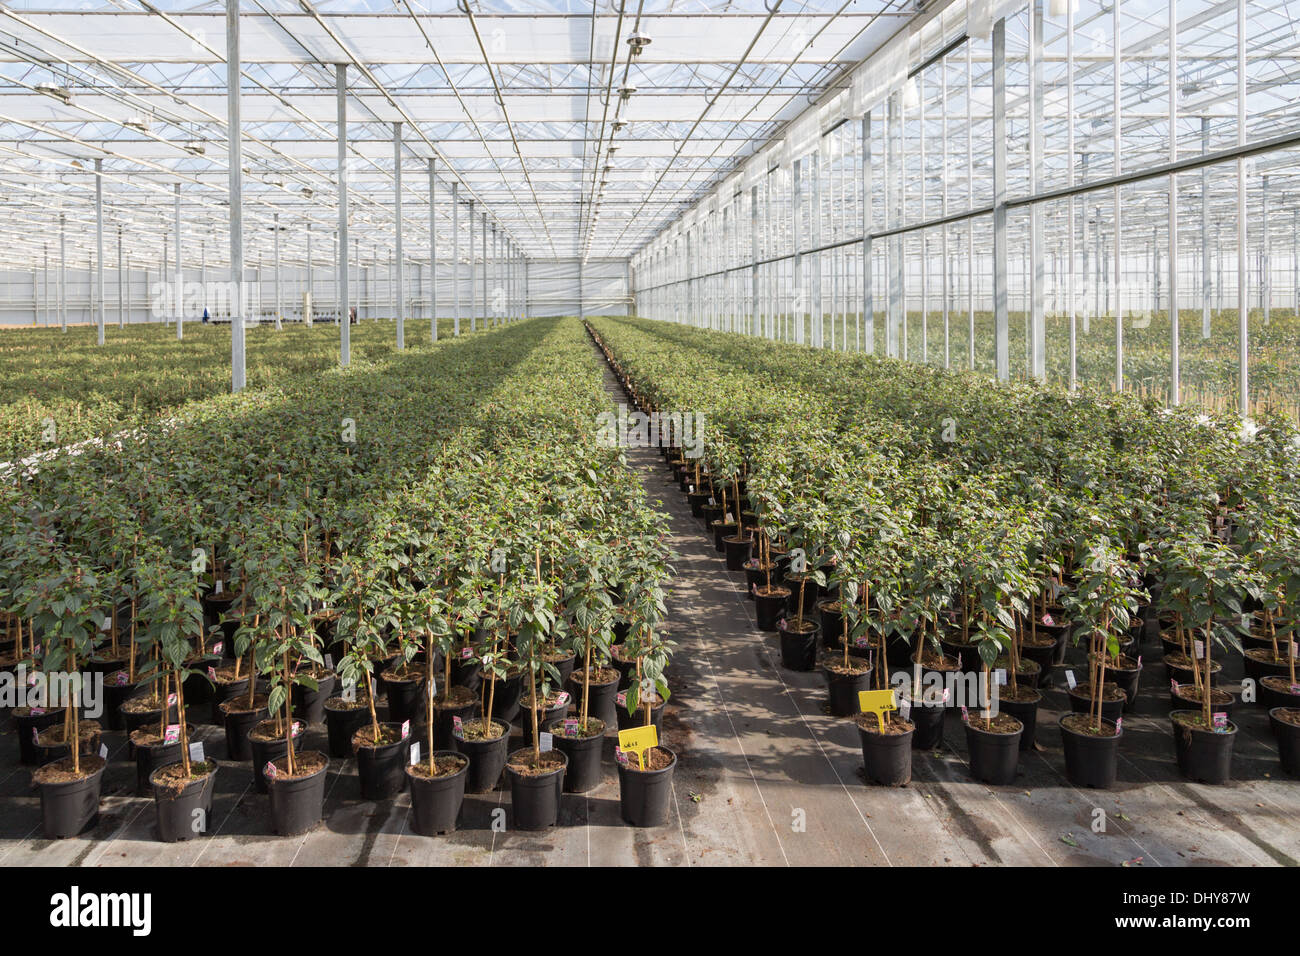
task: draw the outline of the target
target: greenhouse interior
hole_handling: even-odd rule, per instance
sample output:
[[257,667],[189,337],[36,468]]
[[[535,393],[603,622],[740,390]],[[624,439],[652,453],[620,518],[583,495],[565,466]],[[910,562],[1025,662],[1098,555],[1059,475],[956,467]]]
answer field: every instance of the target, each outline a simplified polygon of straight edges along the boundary
[[[0,5],[0,433],[0,858],[19,882],[41,868],[436,866],[1124,868],[1126,881],[1096,892],[1097,921],[1154,913],[1174,928],[1251,928],[1244,883],[1172,882],[1169,873],[1298,865],[1300,836],[1300,8],[1281,0],[16,0]],[[77,888],[49,903],[51,927],[110,926],[107,901]],[[154,894],[191,891],[155,870]]]

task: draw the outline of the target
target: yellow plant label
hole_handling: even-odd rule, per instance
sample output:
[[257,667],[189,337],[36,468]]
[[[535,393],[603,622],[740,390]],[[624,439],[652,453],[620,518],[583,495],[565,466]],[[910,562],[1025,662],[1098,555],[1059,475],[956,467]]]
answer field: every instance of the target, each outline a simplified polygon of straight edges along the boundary
[[654,724],[619,731],[619,746],[624,752],[636,752],[642,770],[644,768],[644,754],[648,749],[658,746],[657,730]]
[[883,717],[886,712],[898,710],[894,697],[894,692],[891,688],[885,690],[863,691],[859,692],[859,698],[860,708],[863,713],[875,713],[882,733],[884,732],[884,726]]

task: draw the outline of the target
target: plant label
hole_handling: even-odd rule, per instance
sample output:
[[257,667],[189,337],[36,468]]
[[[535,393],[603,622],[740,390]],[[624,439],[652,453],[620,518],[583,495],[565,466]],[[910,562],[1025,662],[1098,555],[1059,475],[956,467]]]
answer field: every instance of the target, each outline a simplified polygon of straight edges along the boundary
[[32,739],[34,744],[39,744],[39,733],[37,727],[32,727],[31,730]]
[[128,682],[128,674],[124,671],[120,671],[115,675],[114,682],[116,686],[125,686]]
[[868,648],[870,645],[870,639],[865,635],[861,635],[854,639],[854,646],[860,648]]
[[410,731],[410,723],[409,719],[404,721],[401,726],[401,739],[404,740],[408,738]]
[[911,701],[905,698],[899,701],[899,712],[902,719],[906,720],[910,719]]
[[616,747],[615,752],[616,760],[620,765],[627,766],[628,762],[628,758],[626,753],[620,747]]
[[177,702],[177,694],[173,692],[168,694],[167,701],[168,707],[175,706]]
[[458,716],[453,716],[453,733],[455,736],[463,738],[463,733],[462,718]]
[[207,675],[210,679],[215,681],[217,676],[216,673],[215,668],[211,666],[207,667]]
[[545,752],[549,751],[553,749],[553,734],[549,732],[539,732],[539,747],[540,751]]
[[224,592],[224,583],[222,579],[218,578],[215,582],[214,589],[214,593],[219,595]]
[[1072,690],[1076,688],[1077,684],[1077,680],[1072,670],[1066,670],[1066,676],[1068,687]]
[[717,502],[712,495],[708,500],[709,506],[716,506]]
[[1300,657],[1300,646],[1295,641],[1291,641],[1289,648],[1289,653],[1292,658]]
[[621,691],[616,694],[616,705],[620,707],[626,707],[626,691]]
[[301,735],[303,728],[301,721],[294,721],[292,727],[291,736],[295,738]]
[[[1294,695],[1300,695],[1300,684],[1290,684],[1290,693]],[[34,709],[31,713],[37,713]]]
[[1179,686],[1178,682],[1174,679],[1170,680],[1171,687],[1171,691],[1174,695],[1177,693]]
[[888,712],[898,710],[893,689],[871,691],[861,691],[858,695],[860,710],[864,713],[875,713],[882,735],[884,731],[884,715]]
[[223,654],[224,646],[223,642],[215,642],[212,647],[212,653],[217,654]]
[[352,703],[356,701],[356,693],[357,685],[355,680],[350,680],[345,682],[342,695],[343,700],[348,703]]
[[323,658],[325,668],[328,670],[333,670],[333,659],[331,654],[325,654]]
[[469,660],[472,656],[472,649],[467,646],[461,650],[460,656],[462,660]]
[[1228,728],[1228,715],[1224,712],[1216,712],[1212,714],[1212,723],[1213,727],[1216,732],[1226,732]]
[[657,728],[652,724],[619,731],[619,747],[624,751],[637,753],[641,769],[644,769],[644,752],[658,745]]
[[276,767],[272,761],[268,761],[263,768],[263,773],[266,778],[274,779],[278,774]]
[[189,756],[191,761],[196,762],[205,762],[205,755],[204,744],[201,742],[194,742],[189,745]]
[[107,759],[108,755],[108,748],[106,744],[101,744],[99,750],[99,756],[103,759]]
[[562,691],[555,699],[555,706],[567,706],[570,700],[570,695],[566,692]]
[[1056,625],[1053,619],[1050,614],[1044,614],[1042,618],[1041,623],[1047,626],[1052,627]]
[[688,484],[688,493],[694,494],[695,490],[695,485],[693,484]]
[[1205,646],[1202,640],[1197,639],[1193,641],[1194,647],[1194,654],[1197,660],[1205,659]]
[[169,725],[165,728],[164,737],[164,743],[169,744],[178,742],[180,737],[180,724]]
[[565,737],[576,737],[579,732],[579,721],[576,719],[565,719],[563,725],[563,732]]
[[963,723],[969,723],[969,714],[967,706],[963,705],[961,708],[962,719]]
[[29,715],[34,716],[39,716],[45,714],[45,708],[29,708]]
[[101,632],[105,632],[109,631],[110,623],[110,618],[107,616],[105,616],[102,621],[100,628]]
[[414,742],[411,747],[410,752],[410,765],[416,765],[420,762],[421,754],[421,746],[419,742]]

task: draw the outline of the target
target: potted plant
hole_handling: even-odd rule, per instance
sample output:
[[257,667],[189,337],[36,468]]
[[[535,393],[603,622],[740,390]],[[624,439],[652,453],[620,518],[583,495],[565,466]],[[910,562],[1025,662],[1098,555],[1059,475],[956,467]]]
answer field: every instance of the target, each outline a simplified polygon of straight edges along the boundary
[[[674,645],[660,636],[659,625],[665,610],[662,590],[655,577],[639,580],[630,590],[628,604],[631,620],[630,639],[637,662],[636,678],[627,691],[627,712],[631,714],[640,710],[643,720],[636,726],[653,726],[652,709],[656,699],[665,703],[671,695],[663,674]],[[673,775],[677,762],[676,754],[661,743],[635,755],[619,752],[618,765],[621,815],[625,822],[638,827],[659,826],[666,822],[671,801]]]

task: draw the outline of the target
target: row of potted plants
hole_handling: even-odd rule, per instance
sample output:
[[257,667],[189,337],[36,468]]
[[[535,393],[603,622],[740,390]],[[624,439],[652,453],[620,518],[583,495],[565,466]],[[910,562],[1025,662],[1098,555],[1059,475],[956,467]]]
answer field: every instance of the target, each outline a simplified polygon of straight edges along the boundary
[[1122,396],[1066,393],[861,356],[807,349],[660,323],[599,319],[589,322],[595,337],[635,402],[646,411],[694,408],[711,426],[703,462],[669,452],[694,507],[718,498],[719,487],[743,487],[741,535],[753,555],[733,563],[746,571],[760,627],[779,631],[784,664],[812,670],[820,647],[838,652],[821,660],[837,713],[855,714],[854,690],[889,687],[892,665],[912,671],[888,720],[859,716],[868,776],[886,783],[906,780],[904,735],[917,747],[933,747],[956,700],[926,699],[925,690],[953,672],[975,672],[982,705],[998,686],[998,713],[982,708],[965,723],[974,771],[982,780],[1010,781],[1021,746],[1031,746],[1042,682],[1072,641],[1084,651],[1086,677],[1069,691],[1075,714],[1061,719],[1068,773],[1077,783],[1110,786],[1122,730],[1121,710],[1135,696],[1143,659],[1133,643],[1150,624],[1173,641],[1165,667],[1186,669],[1171,718],[1179,767],[1193,780],[1226,780],[1236,724],[1216,715],[1218,655],[1241,655],[1269,704],[1281,762],[1294,771],[1300,711],[1294,648],[1300,538],[1300,441],[1293,426],[1279,419],[1245,425],[1187,409],[1166,410]]
[[[662,582],[669,569],[661,520],[618,455],[595,440],[595,417],[607,401],[578,323],[538,320],[349,370],[189,405],[168,426],[141,430],[108,447],[63,455],[16,473],[1,488],[4,536],[0,541],[0,606],[6,611],[2,666],[28,672],[104,673],[107,723],[121,722],[156,798],[162,838],[187,839],[210,808],[217,763],[191,752],[191,720],[205,708],[225,725],[229,758],[249,761],[257,789],[269,792],[272,828],[281,833],[298,833],[319,821],[330,754],[301,750],[303,725],[323,719],[357,761],[362,797],[382,798],[411,782],[417,822],[447,819],[437,788],[472,774],[494,786],[493,763],[500,754],[516,787],[519,826],[553,819],[567,741],[597,739],[618,720],[612,709],[590,714],[620,664],[636,675],[622,698],[626,712],[652,715],[669,695],[663,674],[671,644],[662,633]],[[71,836],[94,818],[104,766],[97,744],[103,728],[69,706],[15,710],[21,745],[30,729],[51,749],[35,752],[48,836]],[[560,723],[555,747],[543,750],[543,737],[565,716],[557,701],[577,649],[584,659],[569,692],[581,708],[575,725]],[[511,693],[528,704],[527,747],[505,753],[510,723],[497,718]],[[421,760],[409,759],[417,739],[429,748]]]

